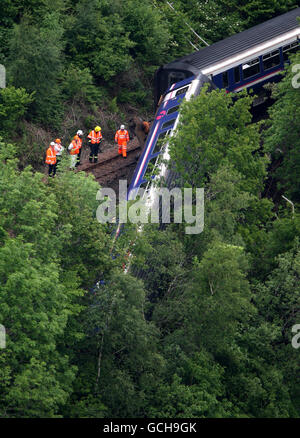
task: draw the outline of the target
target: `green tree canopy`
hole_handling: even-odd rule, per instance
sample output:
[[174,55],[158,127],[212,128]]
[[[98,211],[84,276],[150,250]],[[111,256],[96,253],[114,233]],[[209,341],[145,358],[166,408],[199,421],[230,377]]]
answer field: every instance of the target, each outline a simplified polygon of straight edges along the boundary
[[259,154],[259,135],[258,126],[251,124],[250,106],[252,101],[251,97],[245,95],[236,99],[231,93],[226,94],[224,90],[214,90],[208,93],[205,87],[199,95],[189,102],[183,103],[180,121],[178,125],[177,134],[170,139],[171,150],[170,155],[175,164],[175,168],[180,174],[185,182],[194,187],[202,187],[207,179],[207,174],[215,172],[220,164],[228,163],[245,178],[241,188],[251,193],[258,194],[262,187],[263,180],[266,174],[265,166],[268,160]]

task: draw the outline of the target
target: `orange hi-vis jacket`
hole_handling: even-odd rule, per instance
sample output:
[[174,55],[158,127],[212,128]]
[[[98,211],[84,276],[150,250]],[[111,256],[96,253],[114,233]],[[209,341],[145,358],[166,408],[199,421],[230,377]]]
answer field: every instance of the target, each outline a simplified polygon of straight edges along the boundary
[[127,146],[127,142],[129,141],[129,135],[127,130],[118,130],[115,135],[115,140],[118,144],[120,146]]
[[144,132],[147,134],[148,134],[150,129],[150,125],[149,122],[145,121],[144,120],[142,124]]
[[93,144],[100,143],[100,141],[102,138],[102,136],[101,131],[97,132],[94,131],[96,130],[93,130],[89,133],[88,138],[92,139],[91,140],[92,145]]
[[54,148],[54,147],[49,146],[46,153],[46,158],[45,163],[51,165],[57,164],[56,163],[57,159],[56,158],[56,152]]
[[76,155],[78,154],[80,149],[82,145],[82,139],[77,135],[75,135],[73,140],[72,141],[73,147],[70,151],[71,156],[72,155]]
[[77,134],[74,136],[74,140],[76,140],[78,144],[79,148],[79,150],[82,146],[83,141],[82,138],[80,138]]

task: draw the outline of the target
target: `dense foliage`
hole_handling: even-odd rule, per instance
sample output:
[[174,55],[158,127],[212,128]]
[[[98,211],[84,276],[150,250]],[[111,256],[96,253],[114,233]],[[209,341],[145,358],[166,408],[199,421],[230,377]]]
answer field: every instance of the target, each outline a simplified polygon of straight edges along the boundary
[[[152,74],[160,64],[192,51],[191,43],[202,44],[186,25],[185,21],[210,43],[291,9],[297,3],[292,0],[245,1],[229,0],[174,0],[175,13],[163,0],[2,0],[0,4],[0,62],[7,67],[7,88],[0,90],[0,322],[6,329],[6,349],[0,349],[0,417],[153,417],[298,417],[300,408],[298,372],[299,351],[291,346],[292,326],[299,322],[300,234],[299,196],[300,190],[299,89],[291,87],[292,65],[273,92],[275,104],[271,107],[269,121],[252,124],[251,109],[252,97],[243,93],[238,99],[221,91],[204,92],[182,107],[181,122],[171,144],[172,163],[184,187],[205,187],[205,228],[200,235],[186,235],[185,224],[171,224],[163,231],[149,224],[136,240],[130,273],[124,275],[121,265],[134,233],[131,229],[118,241],[116,251],[120,257],[111,258],[111,227],[96,221],[98,185],[90,175],[69,172],[64,158],[56,178],[48,178],[40,172],[45,146],[41,141],[60,131],[65,142],[79,126],[88,127],[104,113],[114,117],[109,126],[131,106],[151,113]],[[280,196],[286,195],[294,204],[295,214]],[[291,64],[300,64],[300,55],[295,55]]]

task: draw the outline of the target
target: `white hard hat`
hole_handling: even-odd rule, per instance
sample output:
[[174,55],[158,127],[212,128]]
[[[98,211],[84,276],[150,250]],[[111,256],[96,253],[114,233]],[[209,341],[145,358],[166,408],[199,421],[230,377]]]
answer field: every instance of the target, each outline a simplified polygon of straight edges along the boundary
[[125,128],[125,125],[121,125],[120,128],[122,130],[126,129]]
[[78,130],[77,133],[77,135],[83,135],[83,131],[82,130]]
[[51,142],[50,145],[52,146],[56,146],[55,142]]

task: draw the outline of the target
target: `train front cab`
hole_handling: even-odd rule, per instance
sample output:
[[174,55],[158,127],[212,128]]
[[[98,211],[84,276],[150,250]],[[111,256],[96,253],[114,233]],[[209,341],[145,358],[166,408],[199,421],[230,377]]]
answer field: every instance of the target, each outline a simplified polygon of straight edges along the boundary
[[[136,192],[138,188],[149,190],[152,182],[156,177],[156,171],[158,167],[159,156],[165,152],[168,142],[168,136],[172,133],[179,115],[180,105],[187,94],[195,95],[199,94],[200,90],[204,84],[208,82],[211,90],[215,87],[207,76],[198,73],[197,77],[194,75],[171,86],[164,95],[155,116],[155,119],[148,137],[144,150],[137,167],[130,188],[130,192]],[[138,180],[137,175],[141,175]],[[163,176],[167,179],[167,175]]]
[[173,84],[168,89],[160,100],[161,102],[158,109],[144,148],[130,185],[129,190],[129,199],[137,192],[138,188],[142,188],[148,191],[151,185],[151,181],[155,179],[159,156],[164,152],[167,141],[167,137],[171,134],[173,128],[178,117],[179,109],[181,103],[190,87],[190,85],[194,78],[194,76],[189,77],[189,78]]
[[191,80],[192,77],[199,74],[199,70],[186,62],[178,62],[176,61],[171,63],[166,66],[162,66],[156,71],[154,79],[154,96],[155,106],[157,106],[161,96],[174,84],[178,85],[178,84],[187,80]]

